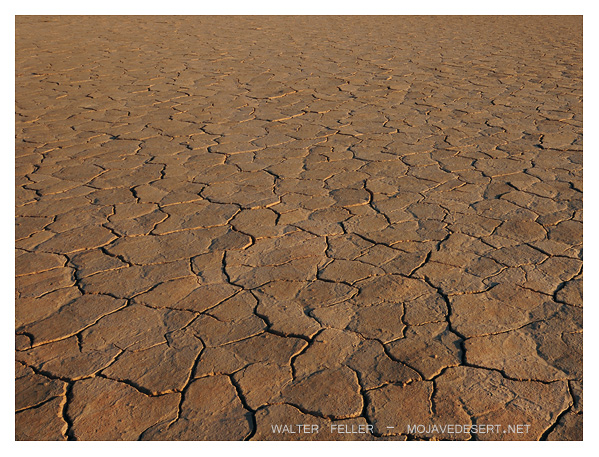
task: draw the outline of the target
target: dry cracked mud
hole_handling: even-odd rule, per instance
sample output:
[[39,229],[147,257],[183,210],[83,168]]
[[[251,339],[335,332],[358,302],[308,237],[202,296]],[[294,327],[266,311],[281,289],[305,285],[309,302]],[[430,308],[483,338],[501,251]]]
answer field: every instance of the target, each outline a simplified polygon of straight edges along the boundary
[[16,440],[225,440],[320,439],[403,440],[580,440],[582,436],[582,17],[224,17],[19,17],[16,27]]

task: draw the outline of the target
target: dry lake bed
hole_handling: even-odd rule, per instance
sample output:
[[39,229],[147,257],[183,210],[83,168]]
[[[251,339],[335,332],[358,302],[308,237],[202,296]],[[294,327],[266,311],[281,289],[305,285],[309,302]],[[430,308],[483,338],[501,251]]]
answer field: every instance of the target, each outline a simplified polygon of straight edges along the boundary
[[582,16],[432,16],[166,16],[16,16],[16,324],[16,440],[582,440]]

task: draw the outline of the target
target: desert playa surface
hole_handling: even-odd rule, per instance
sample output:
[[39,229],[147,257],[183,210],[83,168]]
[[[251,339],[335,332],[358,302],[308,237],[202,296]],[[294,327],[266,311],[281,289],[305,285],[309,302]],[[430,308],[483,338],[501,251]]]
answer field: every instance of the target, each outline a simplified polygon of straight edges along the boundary
[[224,16],[214,17],[16,16],[16,440],[582,440],[582,17]]

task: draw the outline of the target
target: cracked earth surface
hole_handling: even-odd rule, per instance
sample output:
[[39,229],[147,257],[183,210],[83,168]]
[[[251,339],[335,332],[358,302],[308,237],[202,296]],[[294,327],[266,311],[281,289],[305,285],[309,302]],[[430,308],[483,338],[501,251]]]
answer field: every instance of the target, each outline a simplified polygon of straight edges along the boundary
[[[16,17],[16,438],[22,440],[199,440],[340,439],[577,440],[582,438],[582,18],[575,17]],[[407,424],[530,424],[527,435],[407,433]],[[319,434],[273,435],[272,424],[319,424]],[[372,434],[330,434],[330,425],[373,425]]]

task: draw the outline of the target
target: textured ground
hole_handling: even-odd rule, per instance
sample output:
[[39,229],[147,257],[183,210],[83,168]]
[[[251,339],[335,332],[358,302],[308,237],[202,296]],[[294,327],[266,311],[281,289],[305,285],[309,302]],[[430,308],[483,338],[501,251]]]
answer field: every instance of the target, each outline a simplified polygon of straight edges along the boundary
[[[580,439],[582,435],[582,19],[578,17],[141,17],[17,17],[16,26],[16,439],[78,440],[313,439]],[[407,432],[409,425],[528,424],[528,434]],[[319,434],[272,434],[271,424],[319,424]],[[373,425],[373,434],[337,434],[329,425]]]

